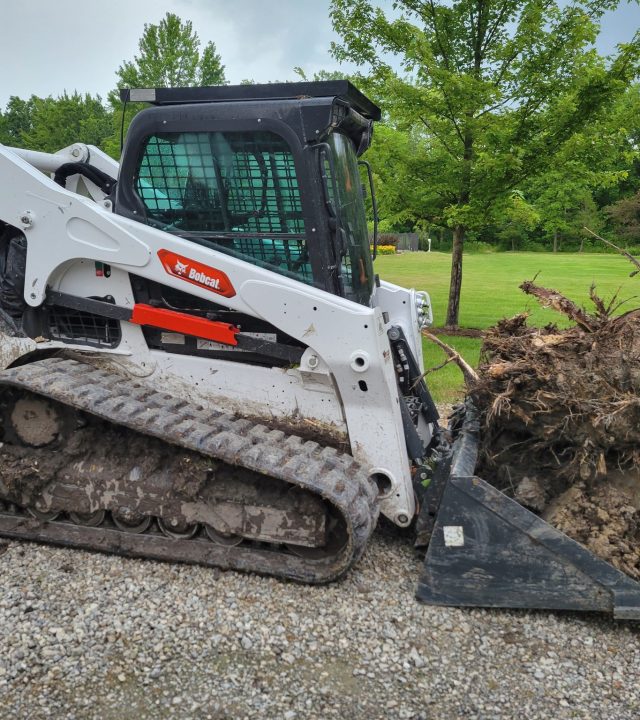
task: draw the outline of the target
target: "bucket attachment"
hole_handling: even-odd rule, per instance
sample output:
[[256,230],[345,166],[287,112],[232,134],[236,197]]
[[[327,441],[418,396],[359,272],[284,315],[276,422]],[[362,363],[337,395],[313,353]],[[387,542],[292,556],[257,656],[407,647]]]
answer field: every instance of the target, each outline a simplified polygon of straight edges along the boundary
[[[437,605],[571,610],[612,612],[616,619],[640,619],[640,583],[636,582],[514,501],[474,474],[477,456],[479,431],[473,408],[468,405],[465,419],[449,459],[450,473],[440,488],[429,488],[430,502],[425,500],[418,524],[419,537],[430,531],[430,540],[423,571],[417,590],[417,598],[423,602]],[[438,498],[439,506],[434,518],[433,505]]]

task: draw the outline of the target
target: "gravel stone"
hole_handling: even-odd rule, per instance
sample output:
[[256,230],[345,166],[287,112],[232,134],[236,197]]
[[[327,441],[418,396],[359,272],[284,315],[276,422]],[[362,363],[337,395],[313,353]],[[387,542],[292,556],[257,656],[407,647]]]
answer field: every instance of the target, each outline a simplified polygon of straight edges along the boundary
[[382,522],[360,562],[343,581],[318,588],[233,572],[214,574],[207,568],[151,562],[16,542],[0,558],[0,718],[22,719],[151,720],[173,717],[213,720],[257,719],[442,720],[458,719],[507,720],[518,716],[532,720],[636,720],[640,715],[640,623],[615,622],[605,615],[446,608],[421,605],[413,598],[422,562],[406,535]]

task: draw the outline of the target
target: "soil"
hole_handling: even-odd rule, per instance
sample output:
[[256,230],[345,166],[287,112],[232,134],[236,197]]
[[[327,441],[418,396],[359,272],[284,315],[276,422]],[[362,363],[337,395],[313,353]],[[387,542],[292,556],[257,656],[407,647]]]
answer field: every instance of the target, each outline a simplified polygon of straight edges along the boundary
[[[544,519],[558,529],[584,545],[594,553],[635,579],[640,579],[640,503],[633,501],[633,493],[628,487],[624,487],[625,476],[621,475],[622,484],[610,480],[590,489],[580,482],[574,485],[549,504],[542,515]],[[637,491],[639,478],[636,473],[635,482]]]
[[14,406],[11,416],[11,421],[16,433],[24,443],[36,447],[47,445],[54,441],[61,429],[60,421],[55,412],[48,403],[31,398],[21,398]]
[[541,329],[528,327],[526,314],[505,320],[487,332],[483,345],[479,383],[470,392],[481,412],[482,434],[479,474],[582,544],[632,577],[640,579],[640,363],[640,309],[612,318],[603,302],[591,291],[597,311],[591,315],[554,291],[524,283],[523,289],[572,319],[576,326],[563,331],[552,325]]

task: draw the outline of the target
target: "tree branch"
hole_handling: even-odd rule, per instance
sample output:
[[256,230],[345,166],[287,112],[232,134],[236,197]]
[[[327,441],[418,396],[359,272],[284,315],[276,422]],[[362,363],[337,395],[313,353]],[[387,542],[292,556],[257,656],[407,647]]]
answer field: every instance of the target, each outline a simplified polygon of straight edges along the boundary
[[629,260],[632,264],[636,266],[637,270],[633,271],[629,276],[632,277],[640,273],[640,262],[636,258],[626,251],[613,243],[609,241],[598,235],[587,227],[586,226],[582,228],[595,237],[603,242],[607,245],[613,248]]
[[518,56],[519,54],[519,50],[515,50],[512,54],[505,59],[503,63],[498,72],[497,77],[494,82],[497,88],[501,83],[503,78],[509,67]]
[[595,329],[593,319],[574,303],[556,290],[549,289],[535,285],[533,281],[525,281],[519,286],[526,294],[533,295],[545,307],[549,307],[565,315],[587,332],[594,332]]
[[[423,331],[422,334],[443,350],[451,362],[455,362],[458,366],[462,373],[467,387],[471,387],[479,382],[480,378],[473,368],[465,361],[457,351],[432,334],[427,331]],[[427,371],[422,377],[432,371]]]
[[479,113],[474,119],[478,119],[491,112],[499,108],[515,98],[511,96],[488,108]]
[[469,11],[472,39],[472,43],[474,47],[477,40],[477,29],[476,24],[474,18],[473,8],[474,7],[470,6]]
[[429,132],[430,132],[437,138],[447,151],[454,159],[458,160],[460,159],[460,155],[456,153],[451,149],[446,141],[438,134],[430,123],[423,117],[419,115],[419,118],[423,123]]
[[[429,5],[436,43],[443,59],[443,61],[446,69],[450,74],[451,70],[448,56],[441,41],[438,29],[437,17],[433,0],[429,0]],[[449,118],[454,126],[459,139],[464,143],[464,138],[452,108],[444,83],[437,83],[440,87],[441,91],[449,112]]]
[[431,11],[431,15],[434,29],[434,33],[438,47],[443,58],[447,71],[451,72],[448,55],[445,51],[441,41],[440,36],[438,29],[437,18],[434,5],[433,0],[429,0],[429,4]]
[[484,41],[482,45],[481,50],[482,54],[484,55],[489,47],[498,29],[501,25],[508,6],[509,4],[509,0],[505,0],[499,13],[498,17],[492,27],[488,30]]
[[484,55],[482,50],[486,31],[484,14],[485,6],[483,0],[477,0],[478,4],[478,23],[477,34],[474,40],[473,48],[474,54],[474,74],[476,78],[480,78],[482,62]]

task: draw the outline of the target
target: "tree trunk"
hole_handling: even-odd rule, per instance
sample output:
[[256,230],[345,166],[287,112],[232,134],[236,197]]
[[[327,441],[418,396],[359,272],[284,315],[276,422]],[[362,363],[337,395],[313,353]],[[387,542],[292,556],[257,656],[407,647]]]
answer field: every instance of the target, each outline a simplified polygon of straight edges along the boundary
[[556,253],[558,252],[558,231],[554,229],[553,244],[553,252]]
[[[450,287],[446,321],[446,327],[457,328],[459,319],[459,312],[462,277],[463,248],[466,232],[466,226],[459,224],[454,227],[453,234],[452,259]],[[463,208],[469,204],[471,193],[471,175],[473,156],[473,135],[468,126],[464,135],[464,150],[461,181],[458,203],[458,208]]]
[[579,252],[582,253],[584,252],[584,238],[581,238],[581,240]]
[[446,323],[447,327],[458,327],[460,298],[462,281],[462,270],[463,250],[466,228],[460,224],[454,227],[453,237],[452,260],[451,271],[450,290],[447,310]]

